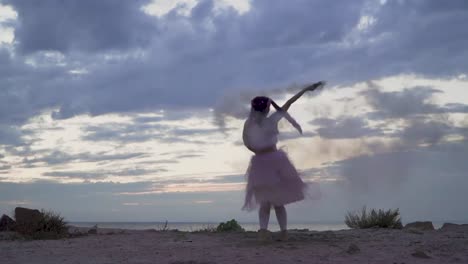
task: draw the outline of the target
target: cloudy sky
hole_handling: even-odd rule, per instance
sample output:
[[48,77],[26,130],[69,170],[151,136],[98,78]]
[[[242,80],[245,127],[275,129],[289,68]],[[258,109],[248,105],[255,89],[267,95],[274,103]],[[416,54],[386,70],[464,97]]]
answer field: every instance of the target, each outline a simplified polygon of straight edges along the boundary
[[251,155],[241,144],[241,130],[250,98],[256,95],[268,95],[280,103],[304,85],[321,80],[328,81],[327,87],[300,100],[289,111],[303,125],[304,135],[300,136],[286,123],[280,123],[281,143],[306,180],[321,182],[322,198],[317,201],[306,201],[288,207],[290,221],[342,221],[346,212],[363,207],[400,208],[404,221],[417,219],[457,221],[468,220],[465,202],[468,198],[468,48],[468,2],[464,0],[359,0],[353,1],[285,0],[68,0],[0,0],[0,213],[10,213],[15,206],[50,209],[60,212],[70,221],[221,221],[232,218],[255,222],[257,214],[242,212],[244,173]]

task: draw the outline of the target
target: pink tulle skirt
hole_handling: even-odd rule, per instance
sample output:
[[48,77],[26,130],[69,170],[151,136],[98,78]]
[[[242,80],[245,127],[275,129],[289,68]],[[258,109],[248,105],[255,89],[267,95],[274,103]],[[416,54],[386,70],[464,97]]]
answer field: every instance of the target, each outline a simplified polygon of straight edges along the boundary
[[278,151],[254,155],[252,158],[246,174],[247,182],[245,197],[244,210],[253,210],[260,204],[265,203],[269,203],[274,206],[279,206],[303,200],[307,196],[315,199],[320,196],[318,185],[317,183],[309,184],[304,183],[296,169],[289,159],[286,153],[282,150],[276,150]]

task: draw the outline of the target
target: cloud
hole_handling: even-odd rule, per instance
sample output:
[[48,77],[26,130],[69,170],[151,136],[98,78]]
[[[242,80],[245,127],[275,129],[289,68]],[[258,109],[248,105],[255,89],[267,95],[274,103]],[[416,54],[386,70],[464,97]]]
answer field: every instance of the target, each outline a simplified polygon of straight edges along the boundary
[[31,204],[32,203],[28,201],[12,200],[10,201],[0,201],[0,204],[10,206],[26,206]]
[[439,113],[443,112],[441,108],[435,104],[431,103],[430,100],[435,93],[442,93],[442,91],[426,87],[420,87],[406,88],[401,91],[393,92],[384,92],[379,90],[376,86],[371,83],[371,88],[361,93],[366,99],[369,105],[377,111],[370,114],[371,117],[376,119],[391,118],[406,118],[411,116],[424,114]]
[[315,137],[316,135],[316,133],[310,132],[305,132],[301,134],[300,134],[296,131],[288,131],[286,132],[281,132],[278,136],[279,140],[290,140],[294,139],[303,138]]
[[411,145],[426,144],[435,144],[441,141],[443,138],[445,136],[459,133],[458,129],[449,122],[445,122],[429,120],[423,120],[415,119],[410,121],[408,126],[404,128],[401,132],[397,132],[394,136],[398,136],[402,140],[403,144]]
[[[11,5],[18,13],[15,33],[18,49],[27,52],[35,52],[28,58],[36,62],[38,69],[25,64],[21,65],[20,69],[27,72],[19,81],[26,84],[35,84],[36,88],[30,91],[23,88],[23,99],[34,97],[37,104],[28,107],[35,113],[44,108],[57,106],[61,109],[54,114],[54,118],[68,118],[81,113],[99,114],[150,109],[164,105],[211,106],[221,91],[235,87],[277,85],[276,80],[266,81],[272,77],[268,69],[253,75],[251,69],[261,70],[273,54],[262,54],[262,49],[272,46],[291,45],[298,43],[337,41],[358,17],[359,4],[347,4],[339,8],[350,8],[346,16],[341,16],[332,23],[322,23],[318,17],[309,15],[306,8],[333,10],[333,5],[304,1],[291,6],[276,0],[273,5],[264,1],[252,2],[252,13],[239,14],[228,9],[212,12],[210,2],[200,2],[190,17],[171,14],[159,19],[140,14],[141,1],[129,3],[105,1],[96,5],[88,1],[65,3],[54,1],[42,4],[39,10],[36,4],[25,1],[11,1]],[[264,37],[258,38],[257,24],[276,27],[275,32],[262,30]],[[290,27],[277,22],[278,17],[291,22],[297,30],[292,38]],[[151,43],[145,46],[134,40],[134,34],[144,38],[151,36]],[[85,78],[68,73],[78,68],[85,69]],[[123,55],[106,54],[107,50],[122,48]],[[55,23],[61,19],[57,14],[66,14],[67,20],[63,23]],[[216,30],[207,29],[207,21],[211,21]],[[154,24],[158,29],[141,25]],[[27,58],[19,56],[14,59],[20,61]],[[256,53],[265,59],[256,60]],[[141,53],[135,52],[136,48],[143,49]],[[349,18],[350,23],[340,23]],[[311,34],[301,34],[305,29]],[[316,34],[315,30],[320,30],[322,34]],[[38,26],[46,26],[39,31]],[[88,55],[92,51],[97,54]],[[278,72],[294,72],[282,70]],[[25,113],[28,117],[33,113]]]
[[164,116],[138,116],[140,117],[136,117],[132,120],[136,123],[156,123],[162,121],[163,121],[167,118]]
[[73,162],[97,162],[108,161],[125,160],[137,158],[142,158],[147,156],[148,154],[140,152],[132,153],[110,154],[105,152],[91,153],[68,154],[68,153],[58,150],[54,150],[42,155],[42,157],[34,158],[25,157],[21,163],[27,166],[34,165],[38,163],[44,163],[48,165],[59,165],[68,163]]
[[8,165],[0,165],[0,171],[6,171],[10,169],[11,167],[11,166],[7,164]]
[[[362,1],[342,3],[300,0],[290,4],[279,0],[251,0],[249,12],[241,13],[228,9],[213,10],[212,1],[199,1],[188,16],[173,12],[161,17],[152,17],[141,11],[147,1],[99,1],[81,1],[36,3],[22,0],[5,2],[19,13],[15,23],[15,43],[8,49],[0,48],[1,67],[0,84],[4,88],[0,93],[1,123],[22,124],[45,109],[59,109],[52,115],[56,118],[66,118],[85,113],[96,115],[118,112],[149,111],[169,107],[205,109],[214,106],[218,99],[227,92],[237,93],[241,90],[257,91],[299,83],[311,82],[310,76],[317,76],[336,84],[350,83],[405,73],[421,73],[437,77],[451,76],[468,71],[464,54],[467,40],[462,33],[466,18],[457,8],[465,7],[463,1],[455,0],[456,4],[438,4],[433,1],[411,3],[407,1],[388,1],[384,4]],[[363,30],[357,29],[364,16],[373,17],[375,22]]]
[[100,180],[104,180],[110,177],[119,176],[146,176],[161,172],[165,172],[165,169],[159,168],[161,169],[150,169],[152,170],[144,169],[135,169],[113,170],[105,171],[101,170],[97,171],[56,171],[46,172],[41,175],[45,176],[63,178],[76,179],[88,181],[89,180],[99,181]]
[[383,132],[381,129],[369,127],[368,123],[361,117],[344,117],[338,120],[326,118],[321,118],[308,122],[313,125],[318,125],[319,127],[317,131],[320,137],[334,139],[356,138],[378,136],[382,136]]
[[52,177],[67,178],[72,179],[91,180],[101,180],[106,179],[109,175],[109,173],[105,172],[95,172],[75,171],[57,171],[55,172],[46,172],[41,175],[46,176]]
[[74,0],[65,2],[55,0],[39,3],[21,0],[17,1],[4,0],[5,4],[12,6],[18,14],[18,20],[15,26],[15,41],[18,46],[18,50],[27,54],[42,50],[66,53],[73,50],[93,52],[111,50],[121,50],[132,49],[148,45],[152,36],[149,32],[157,33],[153,20],[141,10],[141,6],[149,1],[112,1],[106,0],[97,2],[88,0]]
[[[163,124],[160,122],[154,122],[160,118],[140,118],[142,117],[133,119],[131,123],[124,124],[118,123],[111,123],[98,125],[88,126],[82,129],[85,134],[82,139],[89,141],[114,141],[122,143],[137,142],[144,142],[150,140],[155,140],[166,143],[178,143],[201,144],[206,143],[209,136],[219,133],[219,130],[214,128],[199,128],[195,127],[189,128],[181,128],[174,124]],[[182,120],[181,117],[174,117],[178,120]]]
[[444,112],[451,113],[468,113],[468,106],[467,104],[455,103],[449,103],[444,106]]
[[[313,132],[305,132],[302,134],[301,134],[296,131],[281,131],[278,136],[278,138],[280,141],[284,141],[297,139],[306,138],[312,138],[316,136],[317,136],[317,134]],[[242,140],[237,140],[233,142],[234,145],[239,146],[244,146],[244,144]]]
[[386,1],[374,16],[378,19],[369,34],[382,37],[380,50],[374,49],[370,51],[374,58],[380,54],[384,60],[385,68],[392,69],[394,73],[403,70],[435,76],[457,75],[461,73],[466,73],[468,69],[468,64],[460,59],[466,54],[466,50],[460,49],[468,44],[468,40],[463,34],[464,29],[461,25],[468,22],[468,18],[464,14],[463,10],[468,9],[466,1],[456,0],[449,3],[441,3],[435,0],[428,1]]
[[0,68],[0,85],[3,87],[0,90],[0,126],[5,126],[18,131],[19,127],[25,123],[31,118],[40,114],[45,109],[56,106],[64,91],[60,86],[63,82],[67,82],[66,78],[67,76],[66,70],[60,67],[47,65],[39,68],[27,64],[21,56],[15,56],[6,48],[0,47],[0,61],[2,62]]
[[0,123],[0,145],[18,145],[23,143],[23,141],[21,138],[21,134],[20,130],[16,127],[12,126],[2,125]]
[[400,91],[392,92],[384,92],[374,85],[370,83],[370,88],[361,93],[373,111],[366,115],[371,119],[377,121],[386,121],[382,126],[393,126],[394,133],[387,133],[388,136],[399,138],[406,146],[415,146],[419,144],[436,144],[445,137],[451,135],[459,135],[463,134],[464,128],[458,127],[448,114],[457,113],[465,113],[467,105],[458,103],[442,105],[437,104],[433,95],[443,93],[441,90],[425,87],[418,87],[406,88]]
[[198,154],[181,154],[183,155],[179,155],[175,157],[176,160],[188,158],[194,158],[201,157],[204,155]]
[[203,135],[207,135],[217,133],[219,132],[219,130],[215,128],[200,129],[194,128],[187,129],[175,128],[176,129],[171,129],[170,133],[176,136],[190,136]]
[[107,124],[105,125],[93,126],[89,126],[83,129],[85,134],[82,138],[83,140],[96,141],[106,141],[129,142],[143,142],[161,135],[164,133],[160,130],[167,131],[167,126],[157,124],[153,125],[145,124]]
[[241,175],[237,174],[235,175],[231,175],[217,176],[206,181],[208,181],[212,183],[241,183],[245,182],[245,175]]

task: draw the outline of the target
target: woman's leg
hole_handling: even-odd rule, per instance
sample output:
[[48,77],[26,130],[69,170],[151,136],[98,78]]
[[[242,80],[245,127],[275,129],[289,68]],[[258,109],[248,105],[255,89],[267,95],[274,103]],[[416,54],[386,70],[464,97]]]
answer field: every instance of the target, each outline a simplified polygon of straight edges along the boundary
[[269,203],[263,203],[260,205],[259,214],[259,219],[260,229],[263,230],[267,230],[270,216],[271,204]]
[[275,211],[279,226],[280,226],[281,232],[280,236],[278,240],[281,241],[286,241],[288,240],[287,227],[287,213],[284,205],[282,206],[275,206]]
[[287,230],[287,214],[286,210],[284,206],[276,206],[274,207],[278,223],[280,227],[281,231],[283,231]]

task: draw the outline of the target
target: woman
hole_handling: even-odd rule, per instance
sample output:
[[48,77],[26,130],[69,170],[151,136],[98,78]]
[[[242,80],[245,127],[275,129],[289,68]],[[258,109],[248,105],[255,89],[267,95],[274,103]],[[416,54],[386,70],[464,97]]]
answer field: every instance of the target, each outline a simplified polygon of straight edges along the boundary
[[[292,104],[306,92],[312,91],[325,84],[324,82],[319,82],[305,88],[291,98],[281,107],[268,97],[255,97],[251,102],[251,110],[249,118],[245,121],[243,133],[243,141],[245,146],[255,154],[252,158],[247,173],[247,183],[245,201],[243,208],[245,210],[254,210],[259,204],[259,222],[260,226],[259,235],[261,240],[270,240],[270,233],[267,231],[271,207],[274,207],[277,218],[281,231],[281,235],[280,240],[284,241],[287,240],[287,216],[285,205],[291,203],[299,201],[304,199],[307,187],[300,177],[296,169],[290,161],[283,150],[278,150],[276,146],[278,139],[278,123],[284,116],[302,135],[302,130],[300,126],[287,112]],[[268,117],[271,104],[277,111]]]

